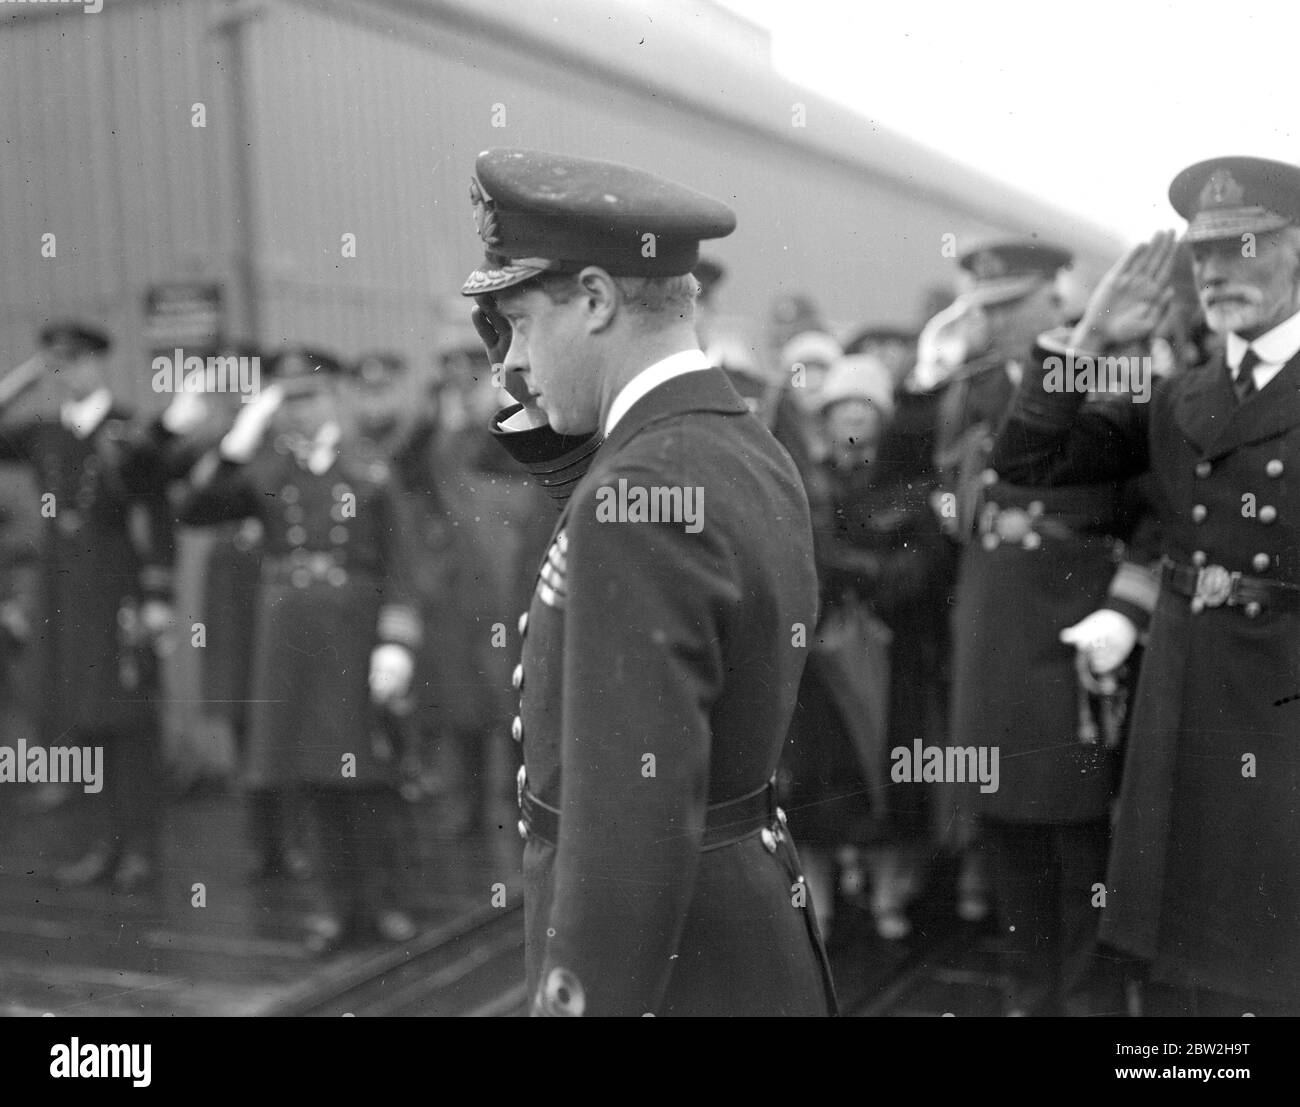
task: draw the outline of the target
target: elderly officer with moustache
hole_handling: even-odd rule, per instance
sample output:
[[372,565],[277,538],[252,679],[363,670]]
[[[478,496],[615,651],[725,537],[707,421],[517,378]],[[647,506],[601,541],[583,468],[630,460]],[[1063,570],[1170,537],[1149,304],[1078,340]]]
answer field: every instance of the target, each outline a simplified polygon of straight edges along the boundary
[[[479,300],[479,327],[526,402],[497,416],[495,429],[505,447],[545,482],[564,504],[520,627],[524,650],[513,680],[522,697],[514,728],[526,761],[520,779],[527,919],[527,973],[534,1013],[553,1015],[826,1015],[835,1003],[794,846],[770,790],[818,607],[808,503],[791,460],[698,347],[693,320],[698,242],[730,233],[735,217],[725,205],[679,185],[625,166],[540,152],[497,149],[480,154],[471,193],[488,258],[462,289]],[[667,498],[690,491],[697,510],[693,523],[673,509],[650,521],[632,506],[642,493]]]
[[995,451],[994,463],[1005,478],[1051,482],[1109,479],[1150,469],[1154,474],[1163,558],[1154,615],[1145,629],[1110,603],[1083,622],[1075,635],[1095,671],[1107,672],[1125,660],[1143,628],[1149,637],[1135,704],[1101,923],[1101,938],[1149,962],[1145,1013],[1195,1015],[1300,1014],[1300,801],[1300,499],[1295,474],[1300,464],[1300,168],[1256,157],[1220,157],[1187,167],[1170,184],[1170,201],[1187,222],[1194,277],[1208,326],[1227,341],[1203,367],[1177,377],[1150,402],[1101,411],[1080,404],[1081,395],[1047,387],[1071,359],[1102,354],[1152,330],[1172,299],[1173,234],[1163,233],[1130,252],[1102,282],[1066,346],[1043,339]]

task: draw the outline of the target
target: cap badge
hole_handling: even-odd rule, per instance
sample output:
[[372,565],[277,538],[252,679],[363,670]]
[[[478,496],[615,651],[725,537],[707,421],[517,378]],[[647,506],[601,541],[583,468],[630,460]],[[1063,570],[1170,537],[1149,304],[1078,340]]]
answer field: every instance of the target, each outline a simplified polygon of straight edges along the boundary
[[477,179],[472,178],[470,185],[470,197],[474,210],[474,219],[477,231],[481,239],[489,246],[499,245],[501,240],[497,225],[496,208],[495,202],[485,193]]
[[1213,207],[1238,207],[1243,205],[1245,194],[1244,189],[1233,177],[1227,169],[1219,168],[1211,174],[1199,197],[1199,204],[1202,209]]

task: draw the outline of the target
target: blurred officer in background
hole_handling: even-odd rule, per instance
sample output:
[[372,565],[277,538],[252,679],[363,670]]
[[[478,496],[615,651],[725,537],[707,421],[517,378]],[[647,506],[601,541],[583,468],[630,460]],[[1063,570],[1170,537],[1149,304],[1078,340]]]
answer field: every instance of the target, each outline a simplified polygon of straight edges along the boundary
[[[723,204],[653,175],[618,165],[531,151],[489,150],[480,155],[471,194],[488,256],[462,290],[479,298],[478,316],[493,362],[502,364],[526,403],[501,413],[495,424],[503,444],[565,500],[524,618],[523,656],[514,677],[522,702],[514,726],[526,758],[520,788],[524,830],[528,985],[538,1014],[827,1014],[834,999],[795,851],[774,804],[770,783],[788,727],[806,647],[790,645],[814,627],[817,600],[807,502],[792,462],[698,346],[693,320],[698,242],[731,232],[735,216]],[[680,516],[651,523],[609,501],[632,488],[703,496],[699,527]]]
[[[1207,324],[1224,344],[1200,369],[1177,375],[1146,404],[1130,404],[1116,412],[1091,409],[1076,393],[1044,386],[1064,357],[1107,355],[1156,329],[1173,299],[1174,236],[1166,231],[1129,252],[1102,281],[1066,346],[1042,342],[993,457],[999,471],[1018,480],[1097,481],[1153,471],[1162,558],[1159,589],[1136,697],[1101,922],[1101,938],[1150,963],[1143,1010],[1153,1015],[1300,1015],[1300,876],[1292,847],[1300,838],[1296,783],[1300,776],[1300,504],[1293,472],[1300,459],[1300,167],[1260,158],[1222,157],[1194,164],[1173,178],[1169,201],[1187,221],[1194,277]],[[1111,673],[1129,657],[1146,619],[1137,608],[1109,603],[1094,615],[1079,643],[1097,673]]]
[[[989,862],[1008,985],[1007,1014],[1116,1014],[1124,1012],[1123,986],[1114,962],[1098,954],[1094,885],[1104,880],[1110,803],[1118,778],[1118,752],[1100,741],[1081,741],[1078,684],[1073,651],[1059,640],[1060,632],[1103,601],[1116,565],[1119,544],[1132,528],[1117,481],[1070,487],[1009,482],[986,465],[991,444],[1039,333],[1064,321],[1054,277],[1071,259],[1068,252],[1034,240],[983,246],[959,259],[976,280],[970,295],[987,314],[990,352],[979,375],[954,383],[944,401],[945,433],[967,452],[956,461],[961,480],[978,480],[978,487],[957,490],[962,506],[974,515],[960,568],[954,622],[954,681],[951,734],[954,745],[998,750],[1000,771],[996,789],[976,792],[975,809]],[[1130,396],[1108,401],[1127,406]]]
[[256,637],[248,773],[255,787],[304,792],[315,818],[329,906],[309,921],[308,948],[319,953],[374,933],[387,940],[404,941],[414,934],[414,925],[403,909],[395,832],[399,822],[394,751],[379,738],[375,712],[402,699],[408,691],[422,629],[410,585],[414,557],[401,497],[391,476],[368,470],[344,438],[337,385],[341,365],[327,353],[293,347],[279,354],[269,368],[272,383],[245,407],[218,447],[197,465],[180,517],[196,525],[255,515],[264,523],[265,545]]
[[[44,746],[103,746],[103,793],[89,797],[95,811],[90,852],[55,873],[61,883],[80,884],[110,878],[118,891],[131,892],[153,878],[157,862],[159,727],[158,651],[171,625],[171,563],[175,543],[165,493],[168,475],[162,450],[112,395],[106,371],[110,339],[94,327],[70,321],[47,325],[39,335],[40,353],[0,382],[0,456],[32,465],[41,490],[40,514],[46,530],[40,565],[43,608],[34,639],[40,653],[38,734]],[[22,405],[22,393],[46,387],[53,377],[59,406],[52,413]]]
[[[411,581],[422,612],[424,635],[414,674],[409,707],[412,740],[433,748],[415,751],[419,781],[408,775],[404,787],[411,796],[433,786],[426,759],[435,762],[441,780],[437,821],[441,831],[457,837],[483,828],[490,813],[500,825],[501,809],[492,810],[494,796],[509,802],[499,782],[512,776],[518,764],[505,733],[511,714],[508,695],[509,665],[505,650],[492,647],[492,629],[507,581],[502,560],[489,547],[489,529],[499,523],[475,488],[481,479],[445,443],[439,429],[437,405],[427,391],[419,395],[405,360],[395,353],[374,352],[355,361],[349,386],[359,455],[377,476],[394,475],[405,499],[411,542],[418,552]],[[481,375],[481,346],[476,366]]]

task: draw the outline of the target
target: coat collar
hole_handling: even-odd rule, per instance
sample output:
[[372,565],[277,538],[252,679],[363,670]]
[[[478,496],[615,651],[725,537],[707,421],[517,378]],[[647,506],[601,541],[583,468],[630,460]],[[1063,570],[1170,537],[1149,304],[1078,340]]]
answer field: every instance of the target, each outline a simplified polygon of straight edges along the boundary
[[724,372],[714,367],[695,372],[688,372],[665,381],[637,400],[621,418],[599,449],[592,465],[593,469],[602,460],[615,454],[643,429],[654,423],[692,412],[713,412],[727,414],[746,414],[749,409]]
[[[682,374],[659,385],[636,401],[624,415],[597,450],[587,471],[588,476],[595,471],[599,464],[613,456],[645,428],[657,422],[693,412],[712,412],[726,414],[748,414],[750,409],[738,393],[724,371],[711,367],[704,370]],[[567,522],[575,497],[569,497],[551,533],[550,543],[554,543]]]
[[1208,461],[1216,460],[1244,445],[1274,437],[1300,424],[1300,353],[1292,357],[1266,386],[1242,403],[1237,402],[1224,356],[1221,352],[1197,371],[1180,393],[1175,405],[1175,418],[1180,427]]

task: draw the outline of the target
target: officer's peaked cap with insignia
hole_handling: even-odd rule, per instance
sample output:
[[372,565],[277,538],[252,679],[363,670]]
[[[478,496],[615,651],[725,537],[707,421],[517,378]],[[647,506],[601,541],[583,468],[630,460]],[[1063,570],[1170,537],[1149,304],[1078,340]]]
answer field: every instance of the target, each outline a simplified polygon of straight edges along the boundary
[[484,151],[478,157],[470,191],[477,230],[486,247],[485,262],[463,283],[462,294],[471,296],[500,291],[545,272],[576,272],[588,265],[600,266],[614,276],[664,277],[688,274],[699,261],[699,241],[723,237],[735,230],[735,213],[724,203],[648,172],[616,163],[531,150],[498,148]]
[[48,349],[57,345],[69,346],[77,355],[107,353],[111,347],[111,340],[105,332],[93,326],[72,320],[55,320],[42,327],[38,335],[38,342],[41,347]]
[[984,241],[964,251],[958,258],[959,265],[973,278],[972,288],[965,294],[967,299],[983,304],[1005,303],[1023,297],[1054,278],[1057,272],[1071,264],[1074,258],[1068,249],[1033,238]]
[[1261,233],[1300,222],[1300,167],[1286,163],[1257,157],[1235,156],[1214,158],[1197,163],[1181,171],[1170,184],[1169,199],[1176,211],[1189,221],[1186,241],[1197,242],[1239,237],[1246,233]]
[[374,351],[361,356],[349,366],[351,376],[361,384],[369,386],[379,386],[384,385],[404,375],[407,369],[406,360],[399,354],[387,351]]
[[302,346],[288,346],[276,352],[265,367],[266,375],[279,382],[296,382],[317,379],[330,379],[338,376],[342,371],[342,362],[336,357],[318,349]]

